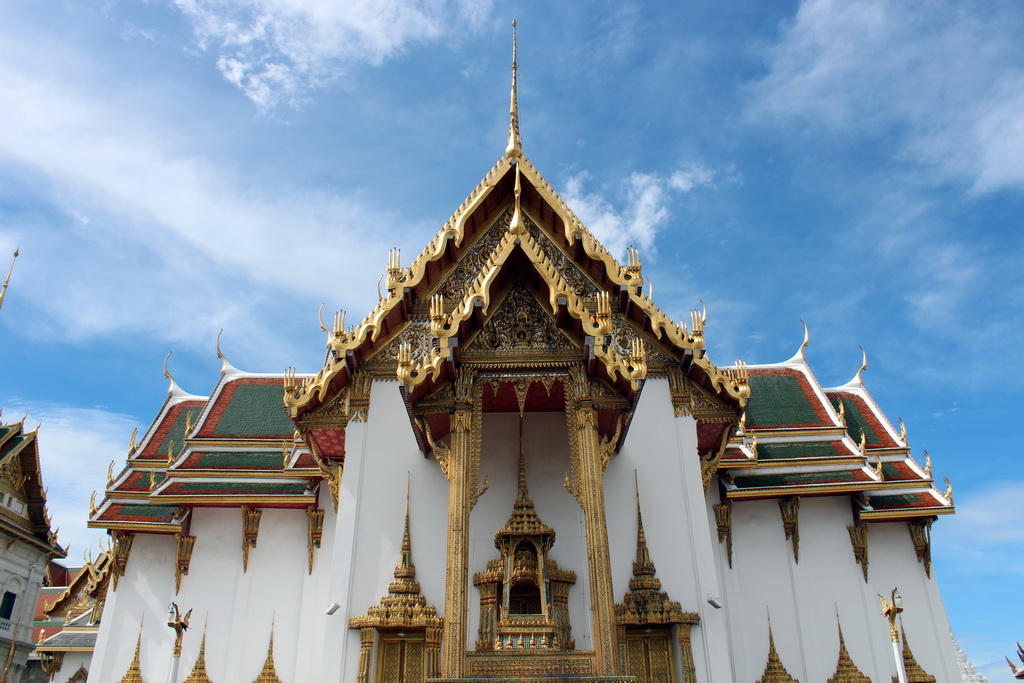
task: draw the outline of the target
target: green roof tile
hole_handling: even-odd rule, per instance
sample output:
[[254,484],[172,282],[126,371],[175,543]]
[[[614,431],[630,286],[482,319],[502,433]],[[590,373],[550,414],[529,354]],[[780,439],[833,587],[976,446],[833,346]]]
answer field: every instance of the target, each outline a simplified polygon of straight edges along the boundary
[[905,477],[893,463],[883,463],[882,472],[885,479],[893,479]]
[[819,424],[821,421],[808,400],[796,377],[792,375],[751,375],[749,379],[751,390],[751,398],[747,411],[746,424],[752,426],[775,426]]
[[847,470],[838,472],[815,472],[800,474],[768,475],[764,476],[748,476],[736,477],[735,482],[738,487],[764,487],[801,484],[802,483],[851,481],[852,475]]
[[302,483],[264,483],[254,482],[250,483],[242,482],[190,482],[181,484],[179,488],[180,492],[202,492],[221,491],[244,492],[258,492],[292,494],[302,494],[306,489],[306,485]]
[[126,504],[120,508],[119,515],[150,517],[171,517],[176,511],[179,506],[171,505],[130,505]]
[[185,434],[186,416],[191,413],[191,425],[197,424],[202,407],[185,407],[179,413],[174,423],[157,449],[155,455],[166,455],[169,442],[173,440],[175,445],[172,448],[172,453],[176,456],[184,446]]
[[859,442],[860,436],[860,431],[863,430],[866,437],[866,443],[879,443],[880,440],[864,416],[859,409],[855,401],[847,397],[832,401],[838,411],[840,400],[845,408],[845,416],[848,432],[853,439]]
[[795,442],[771,444],[758,444],[758,459],[781,459],[815,457],[824,457],[836,455],[832,442],[812,441],[810,442]]
[[871,496],[871,505],[876,508],[887,507],[921,506],[922,502],[921,497],[917,494],[898,494],[896,495]]
[[257,467],[281,467],[283,458],[281,452],[261,452],[248,451],[244,452],[208,452],[203,454],[196,463],[197,468],[234,468]]
[[240,384],[236,389],[213,432],[218,435],[273,436],[293,434],[294,427],[286,413],[282,398],[282,388],[279,383],[255,385]]

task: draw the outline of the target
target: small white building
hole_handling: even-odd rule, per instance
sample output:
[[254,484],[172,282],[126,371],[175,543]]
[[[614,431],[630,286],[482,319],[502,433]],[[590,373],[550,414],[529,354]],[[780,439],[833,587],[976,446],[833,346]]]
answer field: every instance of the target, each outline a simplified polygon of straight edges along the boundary
[[[341,315],[327,332],[328,359],[316,375],[245,373],[227,363],[209,396],[186,395],[172,382],[167,402],[130,454],[89,523],[112,534],[111,585],[88,678],[97,682],[175,679],[216,683],[465,680],[744,681],[888,681],[897,673],[890,631],[876,598],[898,587],[904,599],[900,650],[911,681],[954,681],[959,673],[930,559],[930,524],[953,509],[951,494],[934,488],[931,467],[912,458],[905,434],[887,419],[860,379],[832,389],[820,387],[801,350],[790,360],[769,365],[718,367],[708,358],[704,311],[674,322],[643,292],[642,262],[634,249],[623,266],[598,242],[520,150],[514,86],[509,148],[459,208],[408,266],[393,252],[385,275],[386,295],[360,324],[347,328]],[[166,614],[172,601],[192,615],[177,652]]]

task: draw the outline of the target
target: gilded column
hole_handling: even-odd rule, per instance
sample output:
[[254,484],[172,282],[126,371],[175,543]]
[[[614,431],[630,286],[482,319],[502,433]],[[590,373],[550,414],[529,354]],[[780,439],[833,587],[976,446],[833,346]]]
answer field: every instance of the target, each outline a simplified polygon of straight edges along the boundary
[[447,571],[442,664],[444,678],[463,678],[467,641],[469,530],[470,513],[477,496],[476,485],[479,464],[480,414],[475,373],[467,368],[459,370],[455,390],[455,409],[451,421],[451,433],[447,449],[445,470],[449,480],[449,497]]
[[680,647],[682,675],[682,683],[697,683],[696,670],[693,652],[691,642],[691,631],[694,624],[699,622],[698,615],[691,613],[684,613],[687,620],[679,624],[677,628],[678,632],[678,639]]
[[427,659],[427,678],[436,678],[440,676],[441,672],[441,647],[443,628],[428,627],[425,632],[425,639]]
[[574,478],[574,493],[584,513],[586,544],[588,556],[596,672],[600,675],[614,675],[620,673],[620,658],[616,645],[616,629],[603,484],[606,445],[601,443],[597,428],[597,415],[591,399],[590,381],[580,366],[570,368],[567,390],[567,413],[570,448]]
[[369,683],[370,679],[370,671],[372,651],[374,642],[375,633],[375,629],[371,627],[364,627],[360,629],[361,642],[358,668],[358,683]]

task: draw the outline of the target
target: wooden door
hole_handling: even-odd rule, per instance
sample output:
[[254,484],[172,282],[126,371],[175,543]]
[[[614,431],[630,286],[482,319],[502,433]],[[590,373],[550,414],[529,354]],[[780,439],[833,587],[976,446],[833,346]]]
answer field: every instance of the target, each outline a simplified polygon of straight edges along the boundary
[[629,631],[626,636],[626,658],[627,674],[636,677],[638,683],[673,683],[675,678],[675,668],[670,629],[653,629],[649,631]]
[[426,659],[425,642],[422,636],[418,637],[407,637],[384,637],[380,644],[380,653],[378,661],[378,683],[423,683],[426,678]]

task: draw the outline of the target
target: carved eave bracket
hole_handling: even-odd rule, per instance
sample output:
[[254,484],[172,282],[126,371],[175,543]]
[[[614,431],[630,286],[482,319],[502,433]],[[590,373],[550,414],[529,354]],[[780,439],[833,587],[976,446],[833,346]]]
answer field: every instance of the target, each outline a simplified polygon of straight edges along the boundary
[[847,527],[852,545],[855,561],[861,565],[865,582],[868,582],[869,557],[868,559],[868,523],[863,521]]
[[727,499],[725,503],[715,504],[713,508],[716,520],[718,539],[720,544],[724,542],[726,544],[728,564],[730,569],[733,567],[732,559],[733,555],[732,532],[732,501]]
[[256,547],[260,522],[262,514],[262,510],[253,508],[249,506],[241,506],[243,527],[242,540],[243,566],[243,572],[247,571],[247,567],[250,548]]
[[323,527],[325,511],[312,508],[307,508],[308,526],[307,542],[308,548],[308,574],[312,573],[315,550],[321,547],[323,532]]
[[783,527],[786,539],[791,542],[794,560],[797,564],[799,561],[799,502],[800,500],[798,496],[791,496],[778,500],[783,523]]
[[190,536],[179,532],[175,534],[176,546],[175,579],[175,589],[176,595],[180,590],[182,576],[187,575],[189,571],[189,567],[196,539],[196,536]]
[[933,521],[932,517],[921,520],[908,521],[907,525],[912,541],[918,561],[923,563],[926,574],[930,579],[931,559],[930,532]]
[[124,576],[134,536],[133,534],[116,531],[109,532],[113,538],[112,551],[111,575],[115,592],[116,591],[119,579]]

